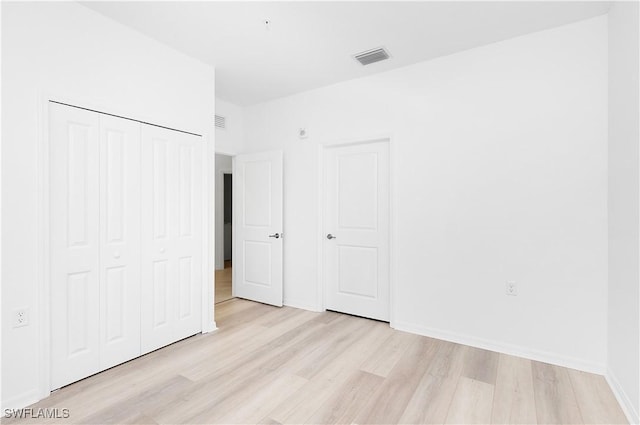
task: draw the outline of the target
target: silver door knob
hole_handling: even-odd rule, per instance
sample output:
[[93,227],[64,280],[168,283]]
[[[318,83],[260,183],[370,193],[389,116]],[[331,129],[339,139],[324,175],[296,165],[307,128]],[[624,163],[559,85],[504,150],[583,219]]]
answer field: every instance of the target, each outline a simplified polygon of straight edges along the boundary
[[160,253],[164,253],[165,252],[165,248],[160,248],[159,251]]
[[326,238],[330,240],[333,239],[337,238],[338,237],[331,235],[333,234],[328,233],[330,234],[327,234]]
[[113,257],[117,259],[120,258],[120,253],[117,251],[115,251],[113,255]]
[[278,233],[276,233],[272,235],[269,235],[270,238],[276,238],[276,239],[280,238],[280,234]]

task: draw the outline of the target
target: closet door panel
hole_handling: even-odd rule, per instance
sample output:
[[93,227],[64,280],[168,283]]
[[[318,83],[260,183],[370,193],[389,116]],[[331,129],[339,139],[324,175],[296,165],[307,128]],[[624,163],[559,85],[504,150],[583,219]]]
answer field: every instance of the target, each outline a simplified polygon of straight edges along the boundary
[[176,240],[177,256],[178,284],[176,296],[177,321],[173,337],[177,340],[195,334],[201,330],[201,299],[202,277],[202,210],[203,206],[202,191],[202,142],[200,137],[186,134],[180,134],[178,139],[177,170],[178,174],[177,181],[178,185],[177,208],[178,215]]
[[173,342],[174,315],[175,311],[174,306],[173,287],[177,277],[175,248],[176,220],[176,156],[175,132],[151,126],[142,125],[142,183],[141,188],[142,234],[142,277],[141,330],[142,352],[146,353]]
[[100,333],[101,349],[100,368],[105,369],[140,355],[140,175],[140,124],[134,121],[100,114],[100,221],[101,225],[100,266]]
[[49,107],[50,173],[50,200],[51,326],[51,357],[52,365],[51,388],[55,389],[97,372],[99,368],[99,205],[99,119],[97,114],[76,108],[50,103]]
[[199,137],[157,127],[142,125],[142,132],[142,249],[142,352],[148,352],[199,332],[201,328],[202,248],[202,143]]

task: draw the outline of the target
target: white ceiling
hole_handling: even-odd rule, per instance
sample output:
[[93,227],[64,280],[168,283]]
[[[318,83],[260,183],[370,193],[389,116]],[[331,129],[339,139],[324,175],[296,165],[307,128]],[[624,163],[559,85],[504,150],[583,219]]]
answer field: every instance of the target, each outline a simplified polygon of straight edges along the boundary
[[[421,61],[606,13],[610,5],[606,2],[305,2],[119,2],[105,1],[101,2],[83,2],[84,5],[204,62],[216,66],[216,95],[222,99],[241,105],[248,105],[331,84],[415,63]],[[393,57],[389,60],[364,67],[351,58],[353,54],[381,46],[387,47]],[[271,20],[270,31],[263,26],[265,18]]]

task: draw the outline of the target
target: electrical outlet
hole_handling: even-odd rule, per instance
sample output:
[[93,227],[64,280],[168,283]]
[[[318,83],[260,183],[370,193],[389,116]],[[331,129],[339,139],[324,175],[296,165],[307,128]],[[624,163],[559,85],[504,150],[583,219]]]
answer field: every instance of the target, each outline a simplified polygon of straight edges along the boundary
[[506,289],[505,291],[506,295],[515,296],[519,295],[518,294],[518,290],[517,283],[514,281],[507,281],[506,285]]
[[14,311],[14,320],[13,327],[16,328],[26,326],[29,324],[29,312],[27,308],[22,308],[24,309],[19,309]]

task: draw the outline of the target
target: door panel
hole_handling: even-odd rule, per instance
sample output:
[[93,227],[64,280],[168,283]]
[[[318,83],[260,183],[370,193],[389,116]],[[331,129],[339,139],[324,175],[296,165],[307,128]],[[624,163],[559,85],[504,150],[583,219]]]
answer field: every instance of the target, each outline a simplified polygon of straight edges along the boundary
[[168,170],[169,154],[168,140],[160,137],[154,137],[150,140],[151,158],[152,180],[150,184],[145,184],[144,188],[151,191],[143,195],[150,195],[152,200],[152,206],[153,230],[153,239],[157,241],[167,238],[167,231],[169,220],[169,180],[171,177]]
[[[106,278],[104,282],[104,289],[106,296],[104,313],[107,319],[104,324],[105,328],[105,334],[102,342],[106,345],[115,344],[124,340],[128,336],[127,321],[130,317],[125,317],[125,312],[129,306],[129,300],[126,294],[127,288],[126,267],[121,266],[106,269]],[[138,337],[138,347],[139,345],[139,332],[136,336]],[[134,351],[133,356],[137,353]]]
[[78,273],[72,273],[68,275],[66,296],[67,294],[67,332],[68,340],[67,353],[69,358],[77,357],[77,355],[88,354],[93,350],[90,341],[90,334],[95,331],[89,327],[93,321],[90,312],[87,307],[91,303],[90,296],[92,291],[90,273],[86,272],[80,272]]
[[55,389],[94,373],[99,370],[99,262],[99,165],[98,160],[99,138],[99,120],[97,114],[83,110],[50,103],[49,107],[50,127],[50,189],[51,209],[50,213],[51,291],[51,318],[52,322],[51,345],[52,366],[51,386]]
[[173,248],[172,227],[175,204],[173,197],[171,182],[175,180],[175,171],[171,161],[175,156],[173,152],[175,135],[171,131],[149,126],[143,126],[142,131],[141,204],[142,218],[141,236],[142,240],[141,265],[142,286],[141,291],[142,302],[141,307],[141,347],[143,354],[172,342],[172,319],[173,314],[169,288],[175,279],[175,263],[169,259],[173,256]]
[[178,260],[179,280],[178,278],[179,285],[178,310],[178,319],[183,320],[188,318],[193,314],[192,295],[193,288],[192,271],[192,257],[183,257]]
[[282,151],[240,155],[234,157],[233,186],[233,232],[235,240],[233,245],[234,279],[234,295],[243,298],[278,306],[282,306],[283,298],[283,240],[282,236],[283,228],[283,168]]
[[325,151],[325,234],[332,234],[331,239],[325,238],[325,303],[327,309],[388,321],[389,315],[389,167],[388,141],[329,148]]
[[378,156],[377,152],[360,153],[340,155],[336,156],[337,164],[336,188],[338,196],[337,204],[338,212],[338,223],[341,230],[350,229],[363,229],[376,230],[378,222],[378,206],[377,202],[378,190]]
[[202,289],[203,213],[202,181],[203,177],[202,167],[203,145],[201,137],[178,132],[177,151],[177,204],[176,208],[177,216],[175,247],[175,271],[177,283],[174,287],[173,300],[175,311],[174,341],[196,334],[202,330],[201,312],[202,308]]
[[178,211],[179,215],[179,233],[180,237],[191,237],[193,234],[192,230],[193,214],[193,200],[194,196],[193,191],[194,184],[193,180],[194,176],[194,146],[184,145],[179,145],[179,198],[178,196],[179,207]]
[[168,322],[171,315],[168,304],[169,293],[168,289],[169,287],[167,282],[171,280],[168,274],[169,260],[157,260],[152,263],[153,272],[151,281],[152,289],[151,305],[152,311],[152,329],[157,332],[162,332],[164,327],[168,335],[165,337],[170,341],[170,331],[168,328]]
[[101,345],[100,368],[105,369],[140,355],[140,155],[140,124],[133,121],[100,114],[100,217],[101,227],[100,264],[101,287],[100,296],[100,337]]
[[[378,249],[374,247],[352,246],[338,245],[337,249],[338,253],[338,293],[341,294],[359,296],[374,299],[378,297]],[[359,265],[355,268],[353,265]]]
[[271,177],[272,173],[271,160],[246,161],[242,164],[244,176],[244,187],[242,199],[244,203],[242,223],[246,226],[269,228],[273,225],[271,217],[272,208],[271,203]]
[[152,327],[154,332],[166,332],[166,338],[168,342],[171,338],[169,326],[169,320],[171,313],[169,309],[169,290],[168,281],[172,280],[168,277],[169,260],[157,260],[152,262],[153,271],[151,283],[152,287],[152,302],[151,306],[152,310]]
[[148,352],[201,331],[202,245],[202,142],[200,137],[143,124],[142,129],[142,247],[142,352]]

